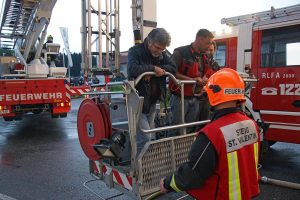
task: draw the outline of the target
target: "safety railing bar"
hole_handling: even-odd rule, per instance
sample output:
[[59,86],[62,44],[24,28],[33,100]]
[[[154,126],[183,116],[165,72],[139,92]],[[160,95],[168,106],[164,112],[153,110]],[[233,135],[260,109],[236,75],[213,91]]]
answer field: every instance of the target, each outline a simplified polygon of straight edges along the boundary
[[112,126],[124,125],[128,124],[128,121],[122,121],[120,122],[114,122],[113,121]]
[[107,86],[111,86],[120,85],[124,85],[124,82],[122,81],[117,81],[115,82],[110,82],[106,83]]
[[92,87],[96,87],[103,86],[101,87],[108,86],[113,86],[120,85],[124,85],[124,82],[122,81],[118,81],[116,82],[111,82],[105,83],[93,84],[89,85]]
[[183,84],[194,84],[197,82],[194,80],[181,80],[179,81]]
[[[151,75],[156,75],[156,73],[154,72],[144,72],[135,79],[135,86],[139,83],[144,76]],[[179,85],[181,81],[177,79],[176,79],[174,75],[168,72],[167,72],[164,74],[168,76],[178,85]]]
[[103,87],[107,85],[105,83],[102,83],[98,84],[92,84],[89,86],[94,87],[100,87],[98,86]]
[[183,128],[193,126],[199,125],[206,124],[210,122],[210,120],[203,120],[205,121],[200,121],[188,123],[180,124],[179,125],[167,126],[151,129],[145,130],[147,129],[141,129],[142,132],[147,134],[161,131],[170,130],[179,128]]
[[125,94],[125,92],[121,91],[112,92],[108,92],[102,91],[104,92],[92,92],[82,93],[82,95],[100,95],[115,94]]

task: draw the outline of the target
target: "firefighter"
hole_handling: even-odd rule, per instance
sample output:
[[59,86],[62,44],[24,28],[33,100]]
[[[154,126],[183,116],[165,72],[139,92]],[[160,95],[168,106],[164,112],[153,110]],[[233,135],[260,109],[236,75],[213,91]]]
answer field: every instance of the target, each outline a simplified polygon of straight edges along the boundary
[[[205,73],[206,78],[208,78],[214,73],[220,69],[220,68],[219,64],[215,61],[214,56],[217,48],[216,43],[215,41],[212,41],[206,52],[203,56],[204,64],[204,68],[206,68],[206,75]],[[208,99],[206,92],[205,92],[203,88],[202,94],[199,98],[200,103],[199,104],[199,116],[198,120],[201,121],[210,119],[211,115],[210,107]],[[199,128],[204,126],[203,125],[199,127]]]
[[[208,79],[205,75],[210,69],[208,65],[205,65],[205,54],[211,44],[214,37],[210,31],[206,29],[200,29],[197,33],[194,42],[188,45],[179,47],[174,50],[172,57],[177,67],[176,78],[183,80],[196,80],[196,85],[188,84],[184,86],[184,122],[187,123],[194,122],[198,120],[198,116],[200,103],[202,98],[202,89]],[[171,79],[169,82],[169,89],[172,94],[170,102],[171,106],[172,120],[173,125],[179,124],[181,121],[181,90],[180,86],[176,85]],[[187,128],[187,132],[193,132],[195,128]],[[178,130],[175,130],[174,134],[178,134]]]
[[172,175],[166,177],[160,181],[161,192],[166,192],[170,190],[174,190],[178,192],[185,191],[196,199],[203,199],[207,200],[216,199],[251,199],[259,194],[258,176],[258,168],[257,170],[260,141],[259,130],[255,122],[246,115],[240,108],[245,101],[244,90],[244,82],[235,70],[224,68],[215,73],[209,78],[205,88],[211,105],[214,110],[211,122],[198,132],[197,136],[190,149],[187,162],[182,164]]
[[220,67],[217,61],[214,59],[217,48],[216,42],[214,41],[212,41],[211,45],[210,45],[205,54],[206,59],[205,57],[206,62],[205,64],[209,65],[209,70],[210,68],[209,73],[207,70],[206,75],[209,78],[212,74],[220,69]]
[[[45,42],[43,46],[43,51],[46,52],[47,50],[47,44],[49,43],[53,43],[53,37],[52,35],[48,35],[47,38],[46,44]],[[55,60],[57,56],[55,55],[48,55],[46,59],[47,64],[50,66],[51,61],[54,61]],[[42,53],[42,57],[44,57],[44,53]]]

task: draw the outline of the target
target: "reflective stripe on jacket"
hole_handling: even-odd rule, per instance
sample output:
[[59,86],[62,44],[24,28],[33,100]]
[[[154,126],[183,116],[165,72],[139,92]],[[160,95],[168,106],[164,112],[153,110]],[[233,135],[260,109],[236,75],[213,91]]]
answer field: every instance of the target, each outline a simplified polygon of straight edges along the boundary
[[201,188],[187,191],[189,194],[197,199],[215,200],[232,200],[251,199],[259,194],[258,175],[257,164],[258,166],[259,144],[259,130],[255,122],[242,113],[231,113],[220,118],[205,126],[200,132],[206,135],[212,143],[218,155],[218,162],[213,175],[209,177]]

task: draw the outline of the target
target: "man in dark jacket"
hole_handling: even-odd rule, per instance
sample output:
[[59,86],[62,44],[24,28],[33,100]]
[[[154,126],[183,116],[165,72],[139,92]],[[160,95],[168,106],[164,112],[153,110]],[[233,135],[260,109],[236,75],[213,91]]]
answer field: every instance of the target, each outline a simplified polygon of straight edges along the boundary
[[[139,128],[144,129],[149,129],[154,128],[154,121],[156,109],[156,104],[159,99],[161,99],[161,96],[165,94],[166,86],[166,79],[165,75],[166,71],[174,74],[176,70],[176,67],[174,63],[170,58],[165,51],[166,47],[170,45],[171,39],[170,35],[165,29],[161,28],[156,28],[151,31],[143,43],[137,45],[130,48],[128,54],[128,79],[131,80],[136,78],[140,75],[145,72],[155,72],[157,76],[146,76],[140,81],[136,87],[139,93],[139,95],[144,97],[143,110],[139,120]],[[139,131],[137,138],[138,143],[143,143],[148,140],[155,139],[153,135],[149,134],[146,136]]]

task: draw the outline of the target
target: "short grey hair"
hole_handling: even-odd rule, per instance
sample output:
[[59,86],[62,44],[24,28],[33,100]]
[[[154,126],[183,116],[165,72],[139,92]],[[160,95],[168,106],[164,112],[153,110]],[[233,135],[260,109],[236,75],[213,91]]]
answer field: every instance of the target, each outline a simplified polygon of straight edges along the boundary
[[147,38],[150,44],[151,43],[156,43],[161,45],[170,46],[171,41],[171,37],[169,33],[163,28],[155,28],[157,29],[153,29],[148,35]]

